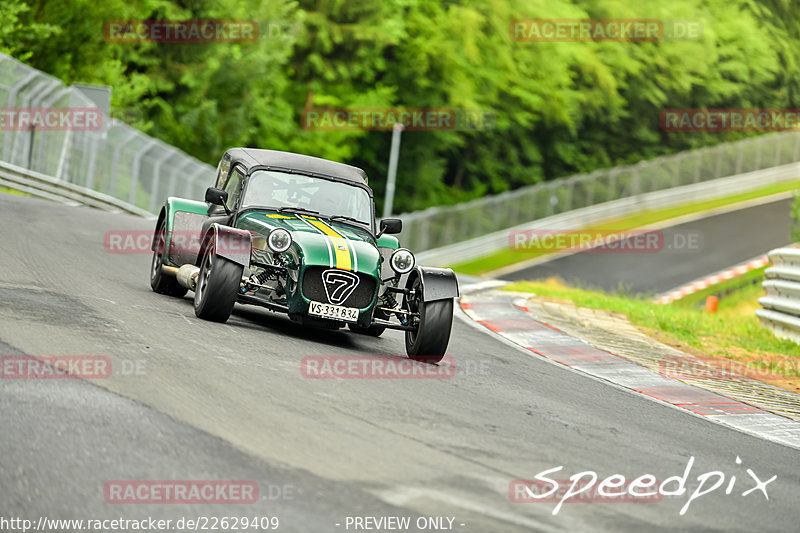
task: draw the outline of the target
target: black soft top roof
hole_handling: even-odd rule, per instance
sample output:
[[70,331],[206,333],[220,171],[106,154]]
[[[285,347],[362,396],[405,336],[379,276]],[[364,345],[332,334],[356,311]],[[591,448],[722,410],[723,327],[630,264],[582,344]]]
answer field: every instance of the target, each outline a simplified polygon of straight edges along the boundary
[[361,168],[310,156],[287,152],[249,148],[231,148],[225,152],[231,159],[231,164],[242,163],[248,170],[253,167],[262,166],[277,170],[293,170],[304,174],[329,176],[355,182],[359,184],[366,184],[368,179],[366,174]]

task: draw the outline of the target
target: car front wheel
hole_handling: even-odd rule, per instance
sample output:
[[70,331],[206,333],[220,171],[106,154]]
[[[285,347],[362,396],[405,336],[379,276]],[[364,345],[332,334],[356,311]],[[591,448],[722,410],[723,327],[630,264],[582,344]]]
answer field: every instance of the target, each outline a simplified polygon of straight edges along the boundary
[[448,345],[452,327],[453,313],[453,298],[426,302],[423,298],[421,280],[417,276],[408,286],[414,293],[410,296],[406,296],[406,310],[412,313],[419,313],[419,318],[415,330],[406,332],[405,337],[407,356],[413,360],[430,363],[439,363],[444,356]]

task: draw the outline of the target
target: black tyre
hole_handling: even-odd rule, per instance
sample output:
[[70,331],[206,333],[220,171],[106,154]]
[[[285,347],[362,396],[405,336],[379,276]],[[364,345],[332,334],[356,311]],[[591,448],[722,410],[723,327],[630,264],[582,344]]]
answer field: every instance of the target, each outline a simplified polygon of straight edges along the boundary
[[453,313],[453,298],[428,302],[423,301],[420,279],[417,277],[409,283],[409,288],[414,289],[414,296],[406,299],[406,310],[420,314],[416,331],[406,331],[405,339],[406,349],[408,357],[414,360],[429,363],[438,363],[444,356],[448,345],[452,327]]
[[195,290],[194,307],[196,316],[202,319],[223,323],[227,321],[231,314],[235,304],[243,273],[243,266],[216,255],[213,250],[209,250],[203,257],[197,281],[197,286]]
[[180,285],[174,277],[167,275],[162,272],[163,258],[163,253],[165,249],[165,222],[162,221],[157,230],[156,235],[156,244],[151,263],[150,274],[150,284],[153,291],[157,293],[177,297],[182,297],[186,295],[188,289]]

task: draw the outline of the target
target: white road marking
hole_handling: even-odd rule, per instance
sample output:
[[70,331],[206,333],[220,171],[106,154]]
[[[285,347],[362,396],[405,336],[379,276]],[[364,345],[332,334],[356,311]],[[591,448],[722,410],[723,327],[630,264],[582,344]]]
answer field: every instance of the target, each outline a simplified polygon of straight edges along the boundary
[[474,292],[487,289],[501,287],[510,283],[506,281],[491,279],[484,281],[470,284],[461,287],[461,291],[464,293],[470,292]]

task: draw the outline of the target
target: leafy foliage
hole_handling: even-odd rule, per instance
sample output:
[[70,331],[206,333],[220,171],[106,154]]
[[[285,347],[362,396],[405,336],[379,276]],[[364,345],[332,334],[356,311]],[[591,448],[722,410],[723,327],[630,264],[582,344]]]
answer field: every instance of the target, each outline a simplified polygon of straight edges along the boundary
[[[673,2],[618,0],[116,0],[0,0],[0,49],[66,81],[106,84],[113,87],[113,115],[214,165],[227,146],[255,146],[301,152],[364,166],[381,203],[391,132],[304,130],[301,115],[307,107],[444,107],[480,109],[497,116],[493,129],[403,133],[396,203],[397,212],[458,202],[577,172],[584,172],[743,137],[742,133],[666,133],[659,128],[660,111],[665,108],[800,107],[800,29],[794,0],[677,0]],[[698,41],[622,42],[517,42],[509,32],[511,20],[525,18],[598,18],[699,19],[704,32]],[[253,43],[234,44],[113,43],[104,38],[103,26],[108,20],[243,19],[260,22],[260,38]]]

